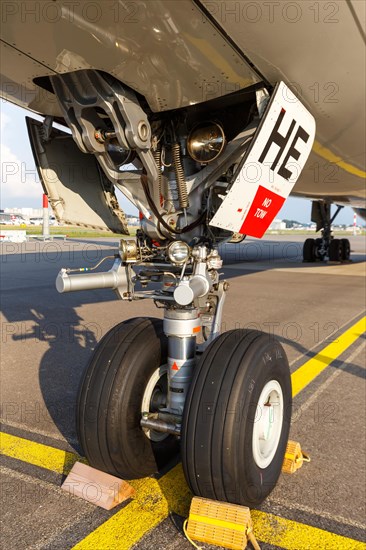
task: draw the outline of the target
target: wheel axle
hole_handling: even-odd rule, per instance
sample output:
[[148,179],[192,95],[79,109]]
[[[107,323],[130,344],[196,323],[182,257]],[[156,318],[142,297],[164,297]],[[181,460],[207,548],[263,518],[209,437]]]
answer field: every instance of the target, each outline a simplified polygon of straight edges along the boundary
[[141,425],[142,429],[147,430],[151,430],[164,433],[171,434],[176,436],[180,436],[181,432],[181,424],[182,420],[181,417],[160,413],[152,413],[144,412],[142,414]]

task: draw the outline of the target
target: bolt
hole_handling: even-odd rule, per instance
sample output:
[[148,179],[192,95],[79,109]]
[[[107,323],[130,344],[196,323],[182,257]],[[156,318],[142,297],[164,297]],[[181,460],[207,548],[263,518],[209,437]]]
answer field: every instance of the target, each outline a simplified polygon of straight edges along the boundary
[[138,125],[138,134],[141,140],[143,141],[147,141],[149,133],[149,130],[147,125],[144,121],[140,121]]

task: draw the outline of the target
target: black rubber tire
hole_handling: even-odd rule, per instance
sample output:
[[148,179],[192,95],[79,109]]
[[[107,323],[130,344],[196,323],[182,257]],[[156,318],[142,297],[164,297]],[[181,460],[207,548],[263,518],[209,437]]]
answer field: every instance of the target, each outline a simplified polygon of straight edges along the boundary
[[303,261],[306,262],[315,262],[316,258],[316,250],[315,239],[311,238],[309,238],[305,240],[303,247]]
[[[291,415],[292,397],[290,372],[286,355],[280,343],[268,335],[258,331],[248,330],[233,330],[219,336],[205,351],[196,369],[186,402],[182,427],[181,455],[185,477],[193,493],[206,498],[249,506],[259,505],[273,489],[280,475],[289,434]],[[284,400],[284,411],[282,428],[276,452],[270,464],[264,470],[257,465],[252,448],[253,427],[258,400],[265,385],[269,380],[277,380],[281,387]]]
[[350,260],[351,250],[350,242],[348,239],[344,238],[342,240],[341,238],[342,250],[342,260],[344,261],[348,261]]
[[343,257],[343,250],[342,241],[339,239],[332,239],[329,245],[329,260],[338,262],[342,261]]
[[77,429],[79,441],[90,465],[105,472],[127,479],[141,478],[156,472],[175,456],[179,449],[178,439],[171,435],[161,442],[153,442],[145,434],[140,426],[142,400],[148,381],[157,368],[167,362],[167,339],[163,332],[163,323],[161,319],[134,318],[117,325],[107,333],[99,343],[90,360],[79,390],[77,409]]

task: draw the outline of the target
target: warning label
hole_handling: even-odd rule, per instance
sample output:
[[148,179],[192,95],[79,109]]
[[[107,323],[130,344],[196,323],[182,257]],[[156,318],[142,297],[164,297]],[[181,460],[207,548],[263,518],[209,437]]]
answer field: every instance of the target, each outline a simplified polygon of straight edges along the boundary
[[271,222],[280,210],[286,199],[261,186],[259,188],[243,224],[240,229],[240,234],[247,234],[258,238],[262,237],[268,227],[268,218]]

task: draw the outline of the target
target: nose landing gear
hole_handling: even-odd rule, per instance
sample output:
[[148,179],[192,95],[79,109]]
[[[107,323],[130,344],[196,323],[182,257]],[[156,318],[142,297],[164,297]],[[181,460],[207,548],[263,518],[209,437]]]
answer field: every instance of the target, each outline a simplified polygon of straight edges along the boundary
[[[235,330],[220,334],[223,304],[229,283],[218,280],[221,261],[217,252],[203,244],[191,249],[184,266],[169,264],[160,248],[150,250],[158,257],[146,260],[121,253],[111,271],[104,273],[72,274],[65,269],[60,273],[57,287],[60,292],[96,288],[113,288],[121,300],[152,298],[164,311],[164,320],[143,318],[131,319],[117,325],[104,336],[91,358],[79,392],[77,407],[77,428],[79,440],[90,465],[105,472],[127,479],[149,476],[165,466],[181,451],[184,473],[193,493],[200,496],[250,506],[260,504],[273,489],[280,474],[289,434],[292,396],[290,371],[285,353],[279,342],[269,335],[254,330]],[[150,282],[162,281],[161,289],[137,291],[134,286],[140,281],[145,289]]]

